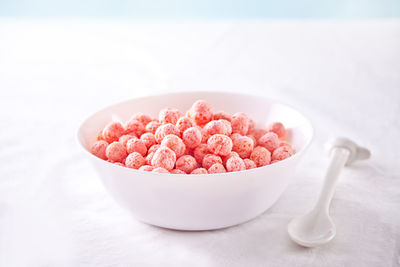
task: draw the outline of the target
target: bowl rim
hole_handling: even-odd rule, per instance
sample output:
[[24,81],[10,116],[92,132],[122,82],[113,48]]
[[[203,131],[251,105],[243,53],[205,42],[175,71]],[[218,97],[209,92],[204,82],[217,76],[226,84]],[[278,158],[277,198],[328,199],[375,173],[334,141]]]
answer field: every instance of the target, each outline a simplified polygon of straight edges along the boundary
[[[310,120],[300,111],[295,107],[279,100],[267,97],[261,94],[218,91],[197,90],[199,91],[175,91],[167,93],[157,93],[140,96],[121,101],[108,105],[93,113],[81,121],[75,136],[76,140],[81,148],[93,159],[113,167],[123,169],[123,170],[132,172],[133,174],[138,172],[142,175],[148,175],[152,176],[156,175],[172,177],[185,177],[185,179],[196,179],[199,177],[211,176],[220,177],[232,176],[232,174],[257,172],[269,168],[278,167],[284,163],[281,162],[287,162],[295,160],[306,152],[314,139],[314,129]],[[83,144],[80,137],[84,124],[99,113],[106,109],[110,108],[114,106],[121,105],[134,100],[139,100],[147,98],[174,95],[178,95],[180,94],[227,94],[241,96],[259,97],[272,103],[283,105],[293,110],[302,116],[308,125],[310,132],[309,138],[303,148],[290,157],[272,164],[245,170],[233,172],[220,173],[194,174],[181,174],[161,173],[149,172],[117,165],[115,164],[99,158],[92,154]]]

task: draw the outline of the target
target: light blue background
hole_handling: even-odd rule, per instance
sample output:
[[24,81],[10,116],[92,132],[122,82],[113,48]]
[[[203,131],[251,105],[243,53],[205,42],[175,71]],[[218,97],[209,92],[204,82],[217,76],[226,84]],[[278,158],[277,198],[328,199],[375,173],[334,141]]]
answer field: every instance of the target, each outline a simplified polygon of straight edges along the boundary
[[334,1],[314,0],[305,0],[301,1],[291,0],[218,0],[197,0],[193,1],[185,0],[74,0],[0,0],[0,16],[43,17],[121,17],[143,19],[219,19],[242,18],[247,19],[270,18],[365,18],[400,17],[400,0],[338,0]]

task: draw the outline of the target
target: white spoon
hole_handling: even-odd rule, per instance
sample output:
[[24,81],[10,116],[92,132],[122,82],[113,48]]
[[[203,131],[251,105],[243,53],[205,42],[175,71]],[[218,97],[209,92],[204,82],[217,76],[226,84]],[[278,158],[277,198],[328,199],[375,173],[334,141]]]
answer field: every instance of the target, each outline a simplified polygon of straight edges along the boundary
[[292,240],[300,245],[307,247],[315,247],[327,243],[333,239],[336,234],[336,229],[334,224],[329,215],[329,208],[339,174],[343,167],[357,160],[369,159],[370,155],[370,151],[368,149],[360,147],[357,144],[350,140],[345,138],[338,138],[327,144],[330,153],[332,157],[330,164],[328,168],[324,184],[316,205],[312,211],[302,216],[293,219],[288,225],[288,233]]

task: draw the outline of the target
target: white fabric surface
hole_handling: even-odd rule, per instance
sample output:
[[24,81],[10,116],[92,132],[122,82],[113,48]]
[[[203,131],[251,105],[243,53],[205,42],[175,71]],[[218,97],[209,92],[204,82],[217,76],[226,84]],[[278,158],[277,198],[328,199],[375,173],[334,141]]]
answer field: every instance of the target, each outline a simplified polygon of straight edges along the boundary
[[[258,21],[170,22],[128,21],[28,20],[0,19],[0,266],[204,266],[400,266],[400,152],[400,20],[354,21],[335,22],[323,21]],[[276,204],[261,216],[243,225],[222,230],[201,232],[181,232],[162,229],[137,222],[115,204],[107,194],[75,141],[76,130],[80,122],[90,114],[104,106],[127,98],[161,92],[202,89],[252,92],[279,99],[301,109],[312,121],[316,131],[315,139],[293,181]],[[309,210],[316,201],[328,160],[322,149],[325,140],[342,135],[347,136],[372,149],[372,158],[343,170],[332,204],[331,214],[337,226],[337,236],[329,245],[313,249],[304,249],[292,243],[286,232],[286,226],[290,219]]]

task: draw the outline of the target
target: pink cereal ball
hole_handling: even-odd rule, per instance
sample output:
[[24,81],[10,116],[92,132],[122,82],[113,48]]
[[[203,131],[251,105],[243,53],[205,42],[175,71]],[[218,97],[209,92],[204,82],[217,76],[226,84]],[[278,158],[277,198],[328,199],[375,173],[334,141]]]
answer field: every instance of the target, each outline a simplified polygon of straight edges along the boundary
[[242,136],[242,135],[238,133],[234,133],[230,135],[230,137],[233,143],[237,138],[241,138]]
[[264,147],[270,151],[271,152],[275,150],[275,149],[279,147],[280,141],[278,137],[278,135],[273,132],[269,132],[264,135],[258,140],[258,145]]
[[279,146],[287,146],[291,147],[291,146],[288,142],[284,141],[281,140]]
[[125,148],[121,143],[117,142],[112,142],[114,143],[109,144],[106,149],[106,156],[110,161],[115,162],[123,162],[127,156],[127,152]]
[[267,130],[263,129],[256,129],[252,132],[250,133],[255,137],[257,141],[264,135],[268,132]]
[[187,174],[183,171],[178,169],[174,169],[169,173],[174,174]]
[[251,138],[253,141],[254,146],[256,146],[258,144],[257,140],[254,135],[250,134],[248,134],[247,137]]
[[184,155],[180,157],[179,157],[176,162],[176,169],[177,169],[184,172],[185,173],[191,173],[194,169],[198,168],[198,164],[196,160],[193,156],[188,155]]
[[221,157],[218,156],[213,154],[208,154],[204,156],[202,163],[202,167],[208,169],[213,165],[213,164],[218,163],[222,164],[223,162],[221,158]]
[[274,150],[272,154],[272,160],[279,160],[277,161],[283,160],[293,155],[294,153],[294,151],[291,147],[287,146],[281,146]]
[[220,134],[215,134],[208,139],[207,144],[208,150],[213,153],[217,155],[225,156],[229,154],[232,150],[233,145],[232,141],[228,136]]
[[272,160],[270,164],[272,164],[280,161],[278,160]]
[[148,151],[149,155],[151,152],[155,152],[160,146],[159,144],[155,144],[149,148]]
[[208,144],[201,144],[195,148],[193,152],[193,155],[196,160],[199,164],[201,164],[205,155],[209,153],[209,151],[207,145]]
[[126,133],[130,133],[133,132],[136,136],[140,136],[145,132],[145,128],[143,124],[139,121],[135,119],[130,119],[125,125],[125,131]]
[[235,113],[232,117],[231,124],[233,133],[239,133],[242,135],[246,135],[248,131],[249,124],[249,120],[246,114],[239,112],[240,113]]
[[142,140],[142,142],[146,145],[147,149],[148,149],[154,145],[156,144],[156,140],[155,139],[154,134],[150,133],[145,133],[140,136],[140,140]]
[[237,153],[233,151],[231,152],[226,156],[222,157],[223,162],[223,166],[224,164],[226,167],[226,163],[229,158],[234,157],[239,157],[238,153]]
[[225,167],[221,164],[220,163],[216,163],[214,164],[208,169],[208,173],[225,173],[226,171]]
[[269,164],[271,160],[271,155],[270,151],[263,147],[259,146],[256,146],[250,156],[250,159],[258,166],[256,167],[261,167]]
[[145,156],[147,153],[147,148],[144,142],[141,140],[137,138],[133,138],[129,140],[128,140],[126,148],[128,153],[131,154],[129,153],[137,152],[143,156]]
[[175,135],[171,134],[164,137],[161,143],[161,146],[165,146],[169,148],[175,152],[177,158],[183,155],[186,149],[186,147],[182,139]]
[[226,135],[227,133],[227,127],[224,122],[220,121],[210,121],[204,126],[203,131],[203,136],[204,140],[208,140],[209,137],[215,134],[222,134]]
[[211,107],[212,106],[205,101],[203,100],[197,100],[192,106],[189,112],[188,113],[189,117],[193,119],[194,122],[198,125],[203,125],[210,121],[212,119],[213,115]]
[[173,134],[179,137],[180,135],[180,133],[177,127],[174,125],[170,123],[169,123],[162,125],[156,130],[155,135],[156,142],[160,144],[166,135]]
[[118,141],[125,147],[126,147],[128,141],[133,138],[138,138],[133,134],[124,134],[126,135],[122,135],[119,139]]
[[246,166],[243,160],[239,157],[232,157],[228,159],[226,163],[226,168],[228,172],[230,172],[246,170]]
[[137,152],[132,152],[134,153],[130,153],[126,158],[125,163],[126,167],[136,169],[138,169],[147,163],[145,159],[142,155]]
[[159,173],[168,173],[170,172],[166,169],[161,167],[157,167],[155,168],[150,172]]
[[104,140],[108,142],[109,143],[111,143],[115,141],[118,141],[119,137],[123,135],[125,131],[125,130],[121,123],[117,122],[111,122],[104,128],[102,133]]
[[177,109],[172,108],[168,107],[163,109],[159,112],[159,121],[164,124],[167,123],[176,124],[178,120],[182,115],[182,113]]
[[284,126],[281,122],[274,122],[269,125],[267,129],[268,131],[273,132],[280,138],[284,138],[286,135],[286,130]]
[[97,135],[96,140],[99,141],[103,140],[104,141],[105,140],[103,136],[103,130],[99,131]]
[[155,153],[155,151],[153,152],[151,152],[147,154],[146,159],[146,163],[147,165],[151,165],[151,162],[153,157]]
[[155,134],[155,133],[159,126],[161,126],[161,123],[157,121],[152,121],[148,123],[145,128],[146,131],[151,133]]
[[141,166],[138,170],[142,171],[146,171],[150,172],[155,169],[154,168],[154,167],[150,165],[145,165]]
[[190,118],[186,117],[180,117],[176,123],[176,126],[180,132],[181,134],[187,129],[194,126],[194,124],[192,120]]
[[151,161],[151,165],[155,167],[160,167],[164,168],[168,170],[172,170],[174,168],[176,160],[176,156],[174,150],[173,152],[170,148],[163,146],[161,146],[154,154],[154,155]]
[[102,140],[98,141],[96,141],[92,146],[90,150],[91,153],[96,156],[104,160],[108,159],[107,158],[106,153],[106,151],[108,144],[106,141]]
[[208,174],[208,171],[204,168],[198,168],[194,170],[189,174]]
[[254,163],[255,162],[249,159],[245,159],[243,160],[245,164],[246,170],[250,169],[257,168],[257,165]]
[[224,134],[229,136],[230,135],[232,134],[232,127],[230,121],[223,119],[219,119],[221,120],[217,120],[221,122],[225,125],[225,132]]
[[148,115],[141,113],[137,113],[133,115],[131,119],[137,120],[141,122],[144,126],[148,124],[148,123],[152,121],[152,118]]
[[190,127],[183,132],[182,137],[184,144],[189,148],[195,148],[201,144],[202,138],[202,134],[200,130],[198,128],[194,127]]
[[211,119],[215,120],[219,120],[222,119],[226,120],[230,122],[232,118],[232,116],[228,113],[224,111],[218,111],[213,114],[213,118]]
[[255,128],[255,124],[254,120],[253,120],[249,118],[249,120],[248,133],[249,133],[253,132]]
[[251,154],[254,148],[254,143],[252,139],[246,136],[242,136],[237,138],[233,141],[233,146],[232,150],[238,153],[238,155],[242,158],[248,158]]

